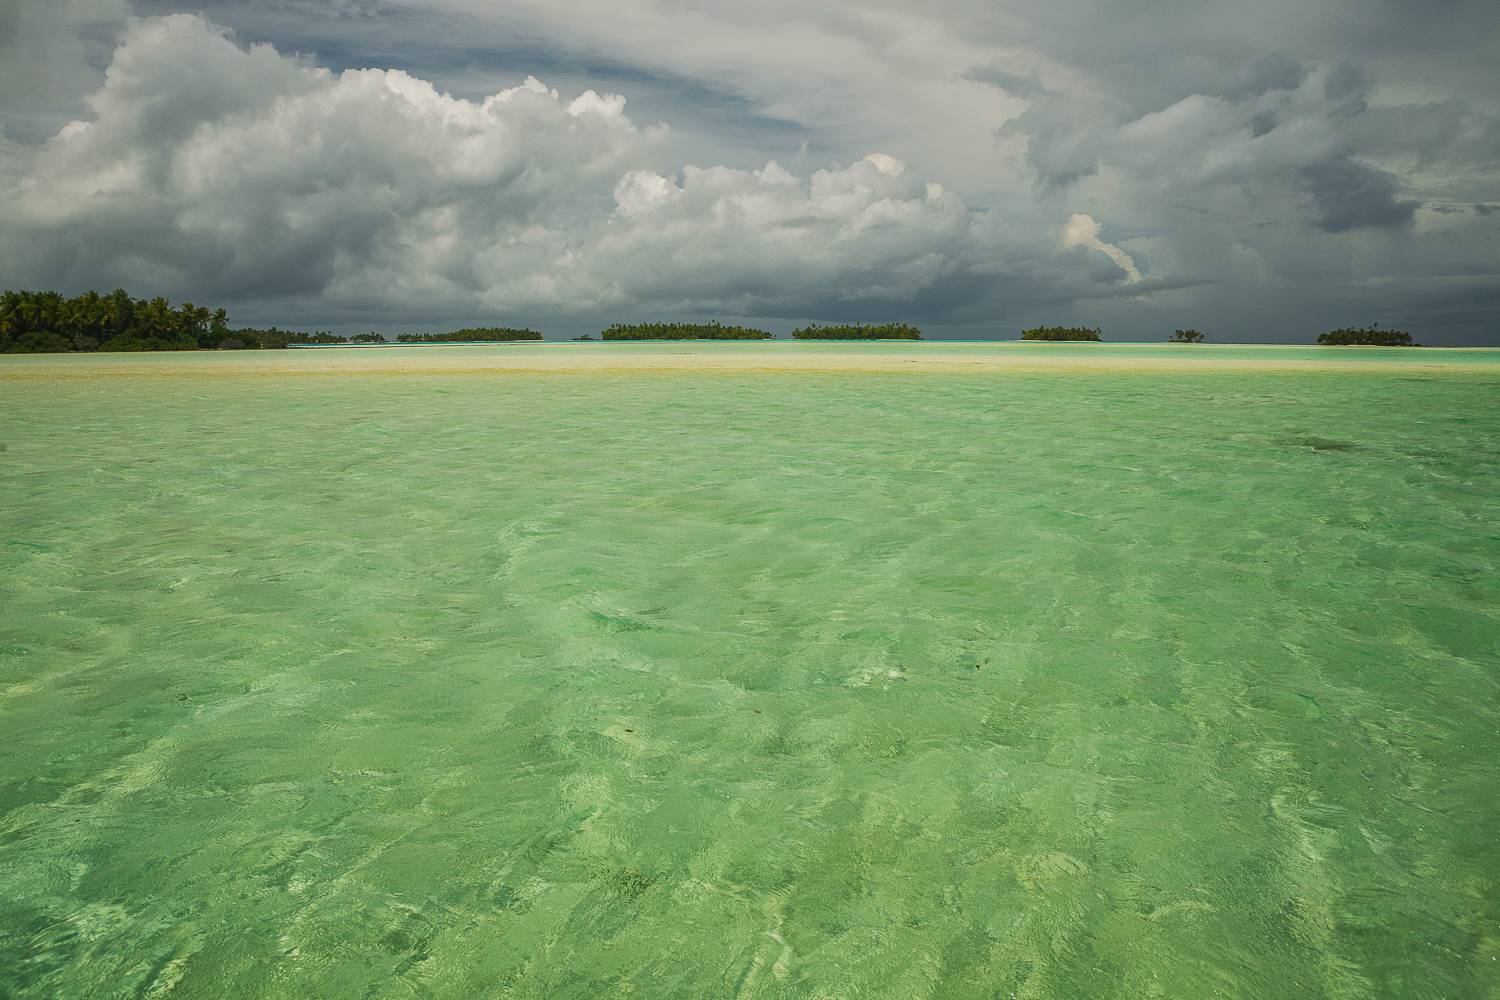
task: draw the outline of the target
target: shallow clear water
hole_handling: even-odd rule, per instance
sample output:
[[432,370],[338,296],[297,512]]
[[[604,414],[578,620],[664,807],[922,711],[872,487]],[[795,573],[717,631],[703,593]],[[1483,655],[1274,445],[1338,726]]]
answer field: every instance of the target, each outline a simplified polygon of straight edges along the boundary
[[0,995],[200,997],[1495,997],[1500,990],[1500,356],[1479,354],[1467,372],[1079,372],[213,377],[219,354],[192,358],[202,377],[0,381]]

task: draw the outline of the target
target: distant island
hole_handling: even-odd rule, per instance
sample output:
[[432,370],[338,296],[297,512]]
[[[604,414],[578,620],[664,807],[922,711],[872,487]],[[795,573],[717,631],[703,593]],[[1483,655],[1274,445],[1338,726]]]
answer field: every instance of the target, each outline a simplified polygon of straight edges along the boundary
[[1328,346],[1369,346],[1402,347],[1416,346],[1408,332],[1395,330],[1383,330],[1375,326],[1365,328],[1343,328],[1319,335],[1316,344]]
[[[105,295],[91,290],[70,298],[57,292],[7,291],[0,293],[0,353],[114,352],[281,349],[302,345],[389,344],[385,337],[374,332],[344,337],[324,330],[310,333],[268,328],[231,328],[225,309],[211,309],[186,302],[175,309],[166,298],[136,299],[121,288]],[[466,341],[542,341],[544,335],[534,330],[495,326],[432,334],[402,334],[396,338],[399,343],[442,343]]]
[[1075,342],[1098,342],[1102,340],[1100,328],[1044,326],[1022,331],[1021,339],[1025,341]]
[[446,333],[407,333],[398,335],[396,341],[400,343],[496,342],[509,341],[541,341],[545,338],[540,332],[523,328],[495,327],[464,328],[463,329]]
[[773,334],[767,331],[747,327],[726,325],[715,321],[708,323],[654,323],[614,324],[602,331],[601,339],[605,341],[681,340],[773,340]]
[[[104,295],[92,290],[70,298],[55,291],[0,291],[0,353],[114,352],[281,349],[300,346],[389,344],[393,341],[375,331],[344,337],[328,331],[302,332],[268,328],[231,328],[227,312],[184,302],[175,308],[166,298],[136,299],[120,288]],[[653,322],[612,324],[598,335],[602,341],[773,340],[775,335],[766,330],[711,321],[706,323]],[[812,324],[791,331],[792,339],[802,341],[923,341],[923,331],[909,323],[892,323]],[[433,333],[401,333],[393,342],[406,345],[464,343],[543,342],[544,334],[532,329],[496,325]],[[1374,326],[1333,330],[1318,336],[1315,343],[1326,346],[1418,347],[1408,332]],[[1063,342],[1101,342],[1099,327],[1040,326],[1021,331],[1022,341]],[[1178,329],[1167,340],[1173,344],[1203,344],[1208,335],[1195,329]],[[585,334],[572,339],[590,342],[596,338]]]
[[792,331],[791,338],[799,340],[923,340],[921,329],[905,323],[822,325],[815,323]]

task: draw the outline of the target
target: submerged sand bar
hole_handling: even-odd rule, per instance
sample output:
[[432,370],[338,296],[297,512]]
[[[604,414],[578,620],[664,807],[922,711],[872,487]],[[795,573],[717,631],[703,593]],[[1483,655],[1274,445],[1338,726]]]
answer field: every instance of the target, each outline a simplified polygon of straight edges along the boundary
[[308,348],[274,351],[35,355],[0,358],[0,379],[122,377],[245,377],[299,375],[477,375],[519,373],[696,372],[868,372],[881,373],[1049,371],[1361,371],[1500,372],[1500,348],[1327,348],[1277,345],[1047,344],[956,342],[834,344],[781,342],[761,343],[557,343],[492,345]]

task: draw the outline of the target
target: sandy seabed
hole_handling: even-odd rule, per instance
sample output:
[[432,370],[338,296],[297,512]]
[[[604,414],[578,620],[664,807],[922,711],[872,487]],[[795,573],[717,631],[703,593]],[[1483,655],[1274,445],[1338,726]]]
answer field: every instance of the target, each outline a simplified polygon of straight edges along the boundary
[[1500,998],[1500,532],[1500,352],[1143,345],[779,344],[566,344],[0,357],[0,997],[282,1000],[698,998]]

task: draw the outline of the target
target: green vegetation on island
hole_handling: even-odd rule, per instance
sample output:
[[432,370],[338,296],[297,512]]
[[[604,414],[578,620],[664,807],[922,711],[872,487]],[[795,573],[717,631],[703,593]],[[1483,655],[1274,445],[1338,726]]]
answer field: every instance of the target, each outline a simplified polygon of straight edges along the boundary
[[494,327],[464,328],[463,329],[444,333],[407,333],[398,335],[396,339],[399,343],[438,343],[471,342],[528,341],[540,341],[544,339],[540,332],[524,328]]
[[1404,331],[1379,329],[1376,325],[1366,328],[1343,328],[1318,335],[1317,345],[1334,346],[1383,346],[1388,347],[1415,346],[1409,333]]
[[220,349],[278,349],[298,345],[338,345],[350,343],[347,338],[325,331],[307,333],[281,330],[273,326],[268,329],[245,329],[233,330],[230,337],[214,346]]
[[[175,309],[166,298],[136,299],[120,288],[104,296],[92,290],[70,298],[57,292],[6,291],[0,294],[0,353],[40,353],[122,351],[279,349],[297,345],[386,344],[386,338],[374,332],[345,337],[325,331],[309,333],[278,329],[230,328],[225,309],[212,310],[186,302]],[[541,341],[544,335],[534,330],[503,327],[481,327],[436,334],[402,334],[396,339],[403,343],[499,341]]]
[[1100,328],[1045,326],[1022,331],[1021,339],[1025,341],[1079,342],[1098,342],[1102,340]]
[[792,331],[791,337],[798,340],[922,340],[922,333],[919,328],[905,323],[821,325],[815,323]]
[[237,339],[229,328],[226,312],[184,303],[175,310],[165,298],[133,299],[123,289],[104,295],[91,291],[69,298],[57,292],[6,291],[0,294],[0,352],[13,353],[96,351],[189,350],[218,347],[224,341]]
[[[346,338],[327,331],[301,332],[269,328],[230,328],[225,309],[211,309],[186,302],[175,308],[166,298],[136,299],[120,288],[104,295],[91,290],[69,298],[56,291],[0,291],[0,353],[23,353],[275,349],[306,345],[379,344],[390,342],[375,331]],[[603,341],[692,340],[774,340],[769,331],[713,321],[706,323],[616,323],[601,331]],[[908,323],[809,325],[791,332],[795,340],[922,340],[922,330]],[[497,326],[468,328],[442,333],[403,333],[394,339],[400,344],[543,341],[543,334],[532,329]],[[1377,324],[1362,328],[1342,328],[1318,335],[1317,345],[1402,347],[1417,346],[1408,331],[1380,329]],[[1042,326],[1021,331],[1022,341],[1100,342],[1101,328]],[[1178,329],[1167,340],[1173,344],[1203,344],[1209,335],[1195,329]],[[585,334],[573,340],[588,341],[595,339]]]
[[285,348],[293,344],[323,344],[346,343],[346,339],[327,332],[307,333],[269,329],[230,329],[225,309],[212,310],[186,302],[174,309],[166,298],[135,299],[122,289],[103,295],[91,290],[69,298],[57,292],[6,291],[0,294],[0,353],[122,352]]
[[658,323],[614,324],[602,331],[601,338],[606,341],[617,340],[765,340],[773,338],[773,334],[767,331],[739,326],[725,325],[716,321],[702,324],[682,323]]

